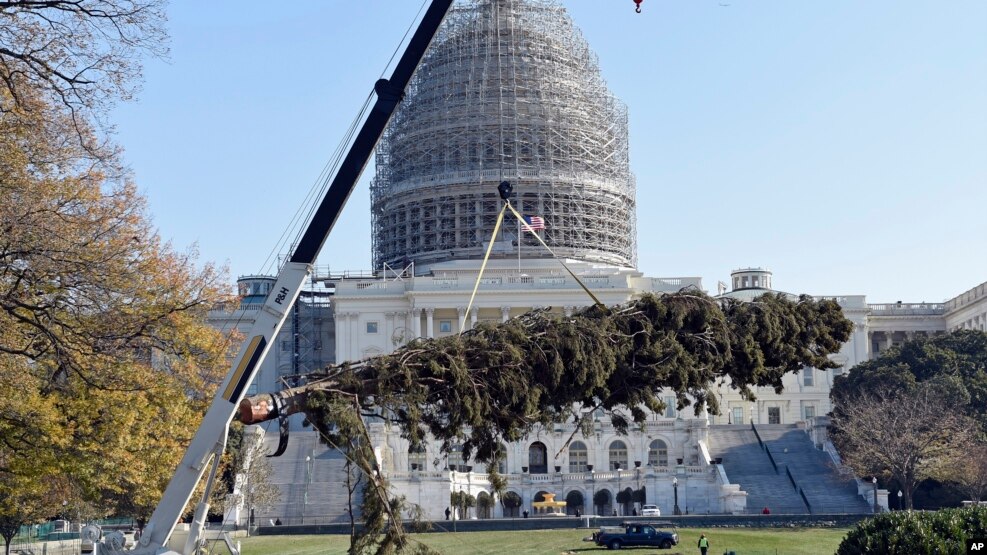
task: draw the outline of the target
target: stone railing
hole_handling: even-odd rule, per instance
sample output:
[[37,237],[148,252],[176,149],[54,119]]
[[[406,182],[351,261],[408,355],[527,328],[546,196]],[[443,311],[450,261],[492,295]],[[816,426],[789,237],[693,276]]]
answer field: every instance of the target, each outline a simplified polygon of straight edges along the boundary
[[886,303],[884,304],[869,304],[867,305],[873,315],[887,316],[902,315],[900,316],[915,315],[940,315],[946,312],[946,303]]
[[987,281],[955,297],[944,303],[947,310],[954,310],[977,301],[987,295]]

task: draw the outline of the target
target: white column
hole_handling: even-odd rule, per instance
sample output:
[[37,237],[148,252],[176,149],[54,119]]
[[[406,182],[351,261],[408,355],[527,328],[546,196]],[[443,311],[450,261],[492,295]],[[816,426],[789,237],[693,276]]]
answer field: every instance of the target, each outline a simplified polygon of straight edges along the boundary
[[479,308],[475,307],[471,310],[470,317],[470,329],[471,329],[475,328],[476,322],[477,324],[478,314],[478,309]]
[[509,306],[501,306],[502,320],[502,322],[506,322],[510,317],[510,313],[511,307]]
[[564,307],[564,315],[567,317],[571,317],[574,311],[574,306],[568,305]]
[[359,317],[359,313],[352,312],[348,314],[349,327],[348,336],[350,343],[349,350],[350,356],[350,360],[359,360],[360,356],[359,346],[360,342]]
[[460,306],[457,307],[458,321],[458,328],[460,332],[465,331],[465,321],[466,307]]
[[335,315],[335,342],[336,350],[335,355],[337,364],[347,361],[347,334],[348,330],[346,325],[347,317],[346,313],[337,312]]
[[434,322],[433,318],[434,312],[434,308],[426,308],[426,335],[429,339],[434,337]]
[[408,312],[404,311],[400,311],[396,313],[396,318],[395,322],[396,326],[395,333],[399,328],[401,331],[400,335],[394,339],[398,339],[398,344],[394,344],[394,348],[399,347],[409,341],[408,332],[408,324],[407,320],[408,316]]
[[384,329],[385,337],[384,341],[385,347],[385,352],[389,352],[395,347],[391,341],[394,333],[394,328],[395,312],[387,312],[385,315],[385,324]]
[[412,316],[412,332],[415,339],[422,337],[421,328],[421,318],[422,308],[412,308],[411,312]]
[[895,332],[885,332],[885,350],[891,348],[893,344],[893,333]]

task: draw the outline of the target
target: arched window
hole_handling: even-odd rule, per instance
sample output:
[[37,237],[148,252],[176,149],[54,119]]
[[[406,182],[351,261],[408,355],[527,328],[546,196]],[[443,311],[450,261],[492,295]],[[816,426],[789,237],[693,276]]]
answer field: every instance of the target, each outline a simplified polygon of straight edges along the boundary
[[628,469],[628,454],[626,444],[620,440],[616,440],[610,444],[609,451],[609,469],[614,470],[618,468],[623,469]]
[[505,518],[513,517],[517,517],[521,516],[520,512],[520,508],[523,503],[520,495],[513,491],[507,491],[501,498],[501,502],[503,509],[503,514]]
[[569,448],[569,472],[575,473],[588,472],[588,451],[586,445],[580,441],[573,441]]
[[528,465],[530,474],[547,474],[547,448],[542,442],[534,442],[529,447],[529,456]]
[[493,518],[493,508],[494,502],[492,496],[485,492],[481,492],[476,496],[477,516],[480,519],[488,519]]
[[410,446],[408,454],[408,466],[409,470],[413,471],[417,470],[420,471],[425,469],[426,455],[426,451],[424,445],[420,445],[416,446]]
[[448,454],[447,460],[448,468],[451,470],[465,471],[464,467],[465,463],[462,456],[462,446],[457,444],[452,446]]
[[585,500],[581,491],[573,490],[566,495],[566,513],[571,515],[575,514],[577,510],[581,513],[586,513]]
[[668,466],[668,448],[666,443],[663,440],[657,439],[652,441],[649,447],[648,460],[648,464],[652,466]]

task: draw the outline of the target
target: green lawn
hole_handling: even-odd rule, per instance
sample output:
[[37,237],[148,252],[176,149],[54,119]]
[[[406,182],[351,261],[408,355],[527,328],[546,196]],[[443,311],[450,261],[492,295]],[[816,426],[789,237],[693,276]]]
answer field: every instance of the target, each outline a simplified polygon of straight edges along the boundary
[[[844,529],[767,529],[733,528],[689,529],[678,529],[680,544],[668,552],[645,547],[630,549],[631,554],[698,554],[696,544],[700,532],[706,533],[711,542],[710,555],[720,555],[728,550],[736,551],[737,555],[832,555],[848,530]],[[414,538],[445,554],[456,555],[505,554],[514,555],[576,555],[586,553],[601,553],[608,550],[580,540],[590,534],[592,530],[561,530],[497,532],[439,533],[413,535]],[[242,555],[286,555],[345,554],[349,539],[345,536],[321,535],[317,536],[263,536],[243,539]]]

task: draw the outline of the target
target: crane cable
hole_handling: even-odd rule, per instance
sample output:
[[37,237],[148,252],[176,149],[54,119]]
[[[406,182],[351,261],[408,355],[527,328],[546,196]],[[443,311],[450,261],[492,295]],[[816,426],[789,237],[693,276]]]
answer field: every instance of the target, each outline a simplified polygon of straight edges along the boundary
[[[571,269],[545,242],[524,219],[522,215],[511,205],[510,201],[505,199],[504,205],[498,215],[490,241],[488,245],[466,310],[466,314],[470,313],[489,258],[505,215],[505,211],[509,209],[524,228],[532,234],[539,242],[565,269],[590,297],[598,307],[605,308],[605,306],[600,300],[588,287]],[[466,330],[463,324],[460,328],[460,335]]]

